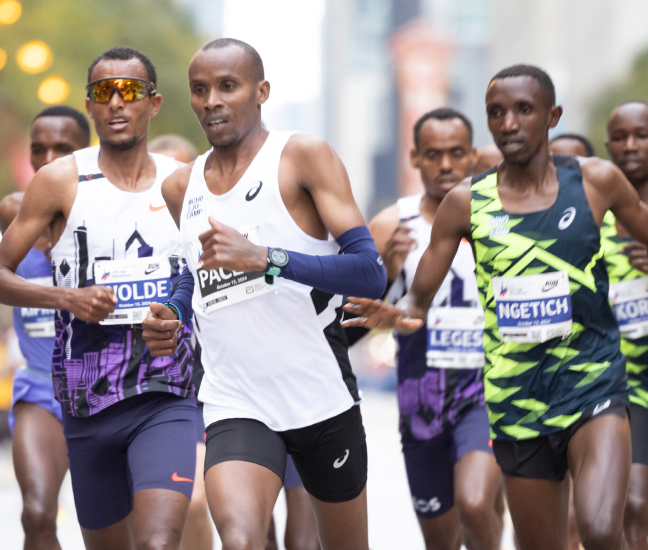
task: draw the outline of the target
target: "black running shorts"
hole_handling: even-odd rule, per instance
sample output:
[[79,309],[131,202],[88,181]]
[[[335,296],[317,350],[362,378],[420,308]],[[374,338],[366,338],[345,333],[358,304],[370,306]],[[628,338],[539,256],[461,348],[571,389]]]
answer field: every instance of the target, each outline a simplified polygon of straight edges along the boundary
[[278,475],[283,481],[286,467],[286,458],[289,453],[307,491],[321,501],[333,503],[350,501],[360,495],[367,482],[367,455],[366,438],[359,406],[354,406],[347,411],[329,419],[307,427],[280,432],[275,432],[261,422],[250,419],[226,419],[207,426],[205,472],[218,463],[235,460],[251,462],[266,467]]
[[636,404],[630,403],[630,420],[632,447],[632,464],[636,463],[643,464],[648,466],[648,409]]
[[606,414],[615,414],[625,419],[628,412],[627,404],[607,400],[582,415],[577,421],[567,428],[559,432],[531,439],[514,441],[502,440],[493,440],[493,450],[497,461],[505,475],[531,479],[542,479],[562,481],[568,471],[567,450],[570,439],[580,428],[593,419]]

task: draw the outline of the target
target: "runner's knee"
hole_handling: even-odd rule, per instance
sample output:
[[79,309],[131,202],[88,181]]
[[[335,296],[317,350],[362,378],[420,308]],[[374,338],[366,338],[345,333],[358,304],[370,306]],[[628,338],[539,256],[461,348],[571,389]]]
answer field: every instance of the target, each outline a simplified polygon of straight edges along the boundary
[[23,527],[26,535],[34,536],[48,532],[56,532],[56,518],[57,512],[56,508],[51,509],[40,501],[35,499],[30,499],[25,501],[21,518]]
[[643,525],[648,531],[648,500],[644,494],[630,490],[627,498],[624,513],[624,522],[626,527],[631,526],[635,528]]
[[482,492],[478,492],[465,495],[457,499],[456,504],[462,526],[473,532],[477,532],[483,529],[487,529],[490,517],[493,513],[493,507],[494,503],[487,498],[487,495]]
[[602,517],[598,517],[587,520],[579,525],[579,529],[582,545],[589,550],[608,550],[614,548],[622,548],[619,545],[622,540],[622,527],[616,523],[612,517]]

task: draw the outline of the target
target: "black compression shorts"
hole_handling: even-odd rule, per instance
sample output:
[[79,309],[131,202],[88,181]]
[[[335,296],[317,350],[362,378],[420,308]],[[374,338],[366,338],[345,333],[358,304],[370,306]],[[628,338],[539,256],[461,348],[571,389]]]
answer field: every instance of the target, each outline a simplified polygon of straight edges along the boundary
[[577,431],[587,423],[597,417],[606,414],[614,414],[626,418],[628,411],[627,404],[607,400],[584,414],[569,427],[559,432],[531,439],[514,441],[500,440],[493,440],[493,450],[497,461],[501,468],[504,475],[532,479],[542,479],[562,481],[568,471],[567,450],[570,439]]
[[284,480],[287,452],[291,456],[306,490],[317,499],[332,503],[349,501],[360,495],[367,482],[367,452],[365,432],[359,407],[354,405],[347,411],[329,419],[307,427],[280,432],[275,432],[261,422],[250,419],[228,419],[213,423],[207,427],[205,472],[218,463],[235,460],[251,462],[267,467]]

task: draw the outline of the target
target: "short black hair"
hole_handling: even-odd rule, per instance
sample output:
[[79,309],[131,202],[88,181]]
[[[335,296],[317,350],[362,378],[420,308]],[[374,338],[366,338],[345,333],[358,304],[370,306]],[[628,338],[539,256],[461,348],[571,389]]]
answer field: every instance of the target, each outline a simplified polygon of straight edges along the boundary
[[71,107],[64,105],[59,105],[46,108],[37,114],[32,121],[32,126],[37,119],[45,117],[65,117],[72,118],[76,123],[84,137],[85,145],[88,146],[90,142],[90,127],[87,119],[81,112]]
[[413,133],[415,147],[418,149],[419,143],[420,132],[423,125],[428,119],[444,120],[459,119],[465,126],[469,134],[470,145],[472,146],[473,136],[473,128],[469,119],[462,113],[454,108],[445,107],[433,110],[420,117],[414,126]]
[[548,143],[552,143],[561,139],[569,139],[578,141],[584,146],[586,153],[586,157],[590,157],[595,156],[595,150],[593,145],[589,139],[582,135],[574,133],[563,133],[551,139]]
[[555,88],[552,80],[546,72],[538,67],[530,65],[521,64],[517,64],[501,70],[490,80],[489,87],[494,80],[512,77],[527,76],[535,79],[540,85],[547,95],[551,108],[556,104],[556,97]]
[[265,79],[263,62],[257,50],[245,42],[231,38],[221,38],[212,41],[203,46],[200,50],[217,49],[233,46],[241,48],[249,57],[252,63],[253,75],[257,83]]
[[91,83],[91,76],[94,69],[99,62],[103,60],[122,60],[139,59],[147,70],[147,79],[154,84],[157,85],[157,76],[155,67],[149,58],[144,54],[138,50],[133,48],[122,46],[117,46],[105,51],[101,54],[93,61],[88,70],[87,81]]

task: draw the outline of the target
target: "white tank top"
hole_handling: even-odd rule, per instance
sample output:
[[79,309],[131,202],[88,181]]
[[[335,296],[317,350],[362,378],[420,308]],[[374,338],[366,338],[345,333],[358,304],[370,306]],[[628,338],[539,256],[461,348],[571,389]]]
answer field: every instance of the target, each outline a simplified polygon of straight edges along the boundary
[[169,212],[161,193],[161,183],[179,166],[174,159],[152,153],[156,169],[155,181],[148,190],[136,193],[120,190],[101,174],[98,163],[100,147],[96,146],[74,152],[79,178],[77,193],[64,230],[51,252],[55,286],[78,288],[98,284],[110,285],[115,291],[118,301],[115,312],[99,324],[83,323],[68,312],[60,311],[56,323],[56,341],[52,361],[52,374],[57,397],[66,412],[81,417],[92,415],[123,399],[149,391],[167,392],[184,397],[193,394],[189,328],[181,334],[177,353],[170,357],[154,358],[147,352],[140,325],[152,301],[162,302],[170,297],[172,281],[177,280],[184,263],[179,232]]
[[281,198],[278,179],[279,165],[283,150],[292,133],[272,131],[245,173],[232,189],[221,195],[213,195],[207,187],[204,175],[206,161],[211,151],[198,157],[193,167],[183,203],[180,228],[187,264],[194,274],[195,288],[193,299],[196,336],[202,348],[202,360],[205,372],[198,397],[204,404],[205,425],[229,418],[251,418],[262,422],[276,432],[309,426],[349,410],[359,398],[347,351],[346,338],[340,325],[342,296],[327,294],[277,276],[268,286],[262,273],[235,273],[225,270],[206,272],[200,268],[201,245],[198,236],[209,229],[208,216],[239,231],[258,244],[313,255],[335,255],[340,248],[330,235],[328,240],[315,239],[301,230],[290,215]]
[[[484,362],[482,345],[483,331],[483,311],[480,304],[475,273],[475,263],[471,245],[467,240],[462,239],[449,272],[435,296],[428,312],[427,322],[428,328],[427,349],[420,349],[421,354],[426,353],[428,366],[440,368],[482,368]],[[390,302],[394,303],[406,293],[412,284],[419,262],[430,241],[432,227],[421,214],[420,207],[423,194],[401,198],[397,202],[400,221],[410,228],[410,235],[418,244],[417,248],[410,252],[406,259],[401,275],[394,283],[389,293]]]

